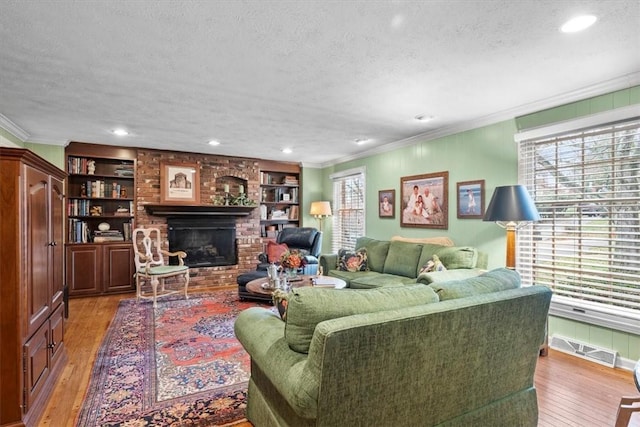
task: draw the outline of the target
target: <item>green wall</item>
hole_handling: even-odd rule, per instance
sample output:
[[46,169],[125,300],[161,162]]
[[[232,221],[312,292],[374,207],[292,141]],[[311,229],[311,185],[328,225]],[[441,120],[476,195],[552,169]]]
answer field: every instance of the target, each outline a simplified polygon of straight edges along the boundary
[[[484,222],[480,219],[457,219],[456,182],[485,179],[485,206],[491,197],[496,186],[513,184],[517,183],[517,149],[513,136],[516,131],[515,121],[511,120],[405,147],[323,169],[323,176],[326,200],[332,200],[330,174],[361,166],[366,167],[366,235],[374,238],[387,239],[394,235],[413,237],[449,236],[457,245],[471,245],[491,254],[489,258],[489,268],[496,268],[505,264],[506,248],[505,231],[493,223]],[[400,177],[448,171],[448,230],[400,227]],[[395,219],[378,218],[378,190],[396,189]],[[324,240],[331,240],[328,234]]]
[[[489,269],[505,266],[506,237],[505,232],[495,224],[476,219],[456,219],[456,182],[485,179],[485,208],[496,186],[513,184],[517,182],[517,148],[513,134],[524,129],[540,126],[640,103],[640,86],[630,88],[549,109],[488,126],[428,141],[359,159],[342,163],[323,169],[319,177],[314,170],[314,179],[321,178],[322,184],[314,183],[314,193],[310,199],[304,182],[304,200],[324,199],[332,200],[331,174],[357,167],[366,167],[366,235],[374,238],[387,239],[396,234],[405,236],[422,237],[446,235],[452,238],[456,244],[475,246],[489,254]],[[401,228],[398,205],[395,219],[378,219],[377,195],[379,190],[395,189],[399,201],[400,177],[441,171],[449,171],[449,225],[448,230],[436,230],[416,228]],[[563,318],[551,317],[549,323],[549,332],[618,351],[620,356],[632,360],[640,360],[640,336],[591,325]],[[323,247],[328,253],[331,239],[329,227],[325,227],[325,238]],[[324,197],[317,194],[319,186],[324,190]]]

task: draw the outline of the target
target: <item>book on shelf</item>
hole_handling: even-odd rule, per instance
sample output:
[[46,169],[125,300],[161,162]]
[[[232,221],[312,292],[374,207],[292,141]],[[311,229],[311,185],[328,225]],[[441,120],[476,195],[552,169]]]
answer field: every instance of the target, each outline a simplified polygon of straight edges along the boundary
[[116,241],[124,241],[124,237],[122,235],[118,236],[94,236],[93,241],[95,243],[100,243]]

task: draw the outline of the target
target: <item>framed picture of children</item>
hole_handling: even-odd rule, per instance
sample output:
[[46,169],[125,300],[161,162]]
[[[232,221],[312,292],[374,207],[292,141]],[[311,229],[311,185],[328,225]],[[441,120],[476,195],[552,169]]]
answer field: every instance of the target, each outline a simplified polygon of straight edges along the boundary
[[478,180],[474,181],[457,182],[457,218],[462,219],[482,219],[484,214],[485,206],[485,196],[484,192],[485,180]]
[[448,172],[439,172],[435,173],[401,177],[401,201],[401,227],[414,227],[444,229],[448,229]]
[[378,204],[379,202],[379,218],[395,218],[395,190],[380,190],[379,193]]

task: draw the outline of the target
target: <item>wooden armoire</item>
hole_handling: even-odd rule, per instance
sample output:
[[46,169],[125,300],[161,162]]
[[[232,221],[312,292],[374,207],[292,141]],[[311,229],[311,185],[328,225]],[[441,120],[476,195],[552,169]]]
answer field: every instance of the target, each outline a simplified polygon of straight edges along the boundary
[[57,377],[66,361],[64,342],[64,307],[63,300],[64,278],[64,179],[66,175],[63,171],[26,149],[0,147],[0,379],[0,426],[30,426],[36,424],[46,404]]

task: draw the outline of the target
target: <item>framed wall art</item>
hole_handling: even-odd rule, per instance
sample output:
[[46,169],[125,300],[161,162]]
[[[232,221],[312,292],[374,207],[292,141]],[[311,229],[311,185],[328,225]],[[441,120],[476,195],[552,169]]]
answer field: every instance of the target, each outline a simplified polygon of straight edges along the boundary
[[378,199],[379,207],[379,218],[395,218],[395,190],[380,190]]
[[462,219],[482,219],[484,214],[485,204],[485,196],[484,192],[485,180],[478,180],[474,181],[457,182],[457,218]]
[[178,163],[160,162],[161,203],[196,205],[200,203],[200,187],[199,178],[200,166],[195,163]]
[[448,229],[448,172],[439,172],[435,173],[402,177],[401,178],[400,186],[401,190],[401,227],[415,227],[444,229]]

